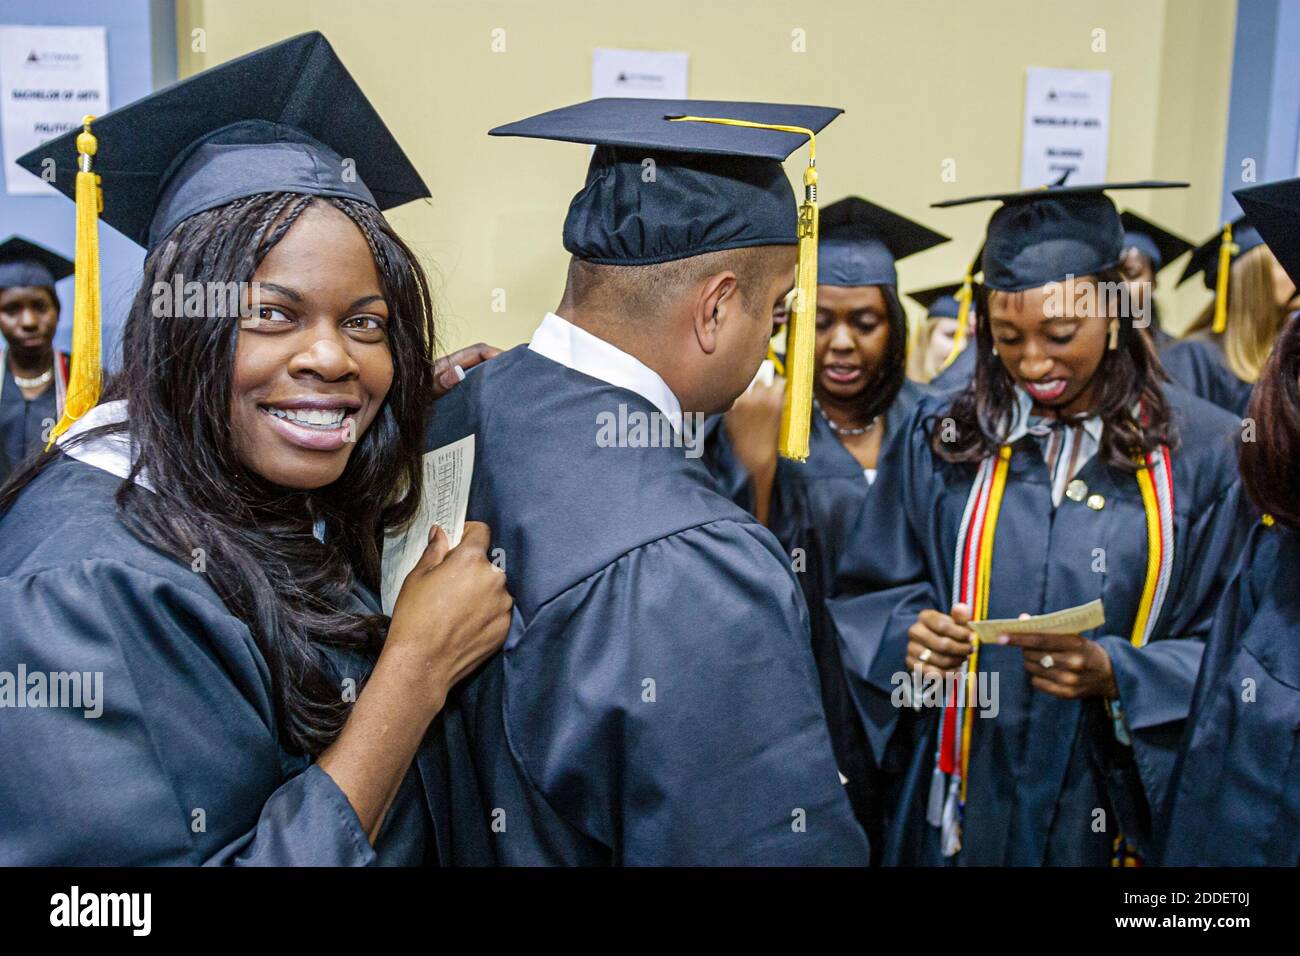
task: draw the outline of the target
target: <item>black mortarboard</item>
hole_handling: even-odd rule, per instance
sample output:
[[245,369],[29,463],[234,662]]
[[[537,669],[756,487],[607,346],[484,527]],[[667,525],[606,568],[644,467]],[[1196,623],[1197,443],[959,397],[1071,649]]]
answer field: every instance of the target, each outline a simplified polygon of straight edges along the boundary
[[1121,219],[1124,231],[1124,248],[1135,248],[1151,261],[1153,272],[1157,272],[1194,247],[1191,242],[1171,232],[1130,210],[1126,210],[1121,213]]
[[934,318],[959,318],[960,304],[958,296],[963,284],[959,282],[906,293],[907,295],[927,310],[927,316]]
[[1074,186],[1055,185],[1027,191],[983,195],[935,203],[934,207],[949,207],[984,201],[997,201],[1003,204],[990,219],[982,258],[983,284],[990,289],[1010,292],[1036,288],[1074,276],[1091,275],[1117,266],[1123,252],[1123,230],[1119,212],[1104,191],[1185,187],[1187,183],[1160,181],[1133,182]]
[[1234,193],[1249,221],[1296,285],[1300,288],[1300,178],[1262,184],[1242,189]]
[[[92,129],[99,142],[93,168],[102,178],[104,220],[138,243],[152,249],[185,218],[243,197],[273,191],[351,198],[385,209],[430,195],[427,187],[323,35],[316,31],[289,39],[205,71],[95,119]],[[22,156],[17,163],[37,175],[46,159],[55,162],[55,186],[70,197],[74,196],[78,130],[73,130]]]
[[74,262],[44,247],[20,237],[14,236],[0,243],[0,289],[33,286],[52,286],[58,281],[72,274],[74,270]]
[[897,285],[896,261],[948,241],[947,237],[912,220],[859,197],[850,196],[822,209],[820,215],[820,240],[818,250],[818,283],[822,285],[843,286]]
[[[1222,230],[1219,230],[1204,243],[1195,248],[1177,284],[1180,285],[1199,273],[1203,273],[1203,281],[1207,289],[1216,290],[1219,269],[1220,249],[1222,242]],[[1245,216],[1241,216],[1231,222],[1232,243],[1237,249],[1232,253],[1231,260],[1235,260],[1240,255],[1264,243],[1264,241],[1254,227],[1247,221]]]
[[595,145],[584,188],[573,198],[564,225],[563,246],[577,258],[599,264],[643,265],[747,246],[793,244],[797,243],[797,211],[794,195],[781,162],[808,139],[801,133],[671,119],[682,116],[712,117],[821,130],[843,111],[837,108],[719,101],[604,98],[558,109],[492,129],[489,135],[529,137]]

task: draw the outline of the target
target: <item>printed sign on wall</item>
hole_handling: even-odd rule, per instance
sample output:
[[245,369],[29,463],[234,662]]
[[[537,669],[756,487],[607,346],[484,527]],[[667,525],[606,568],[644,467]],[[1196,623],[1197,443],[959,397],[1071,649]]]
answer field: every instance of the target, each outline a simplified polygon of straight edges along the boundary
[[1042,68],[1028,68],[1020,188],[1033,188],[1057,181],[1067,172],[1070,186],[1106,182],[1110,110],[1111,76],[1110,71],[1091,71]]
[[101,27],[49,27],[1,26],[0,31],[0,110],[3,134],[4,176],[8,194],[51,195],[53,188],[15,164],[14,160],[41,144],[80,126],[84,114],[101,115],[109,110],[105,28]]

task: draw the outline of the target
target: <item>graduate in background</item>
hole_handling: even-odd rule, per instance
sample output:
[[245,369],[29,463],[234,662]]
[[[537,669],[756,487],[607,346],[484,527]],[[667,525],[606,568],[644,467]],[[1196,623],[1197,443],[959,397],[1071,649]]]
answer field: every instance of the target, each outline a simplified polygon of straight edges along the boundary
[[[436,535],[401,591],[390,623],[375,602],[381,530],[412,515],[422,489],[422,432],[435,391],[432,311],[424,272],[379,210],[430,195],[422,181],[322,35],[305,34],[197,75],[98,119],[91,131],[67,133],[18,160],[27,169],[55,162],[57,185],[78,202],[78,306],[73,341],[98,343],[97,271],[94,173],[102,175],[104,219],[148,250],[142,279],[124,327],[123,367],[99,405],[97,349],[78,349],[57,448],[15,476],[0,499],[0,865],[263,864],[419,864],[438,860],[417,748],[451,685],[503,641],[510,616],[503,576],[486,560],[487,529],[473,525],[449,554],[445,535]],[[183,280],[208,290],[198,314],[171,309],[171,288]],[[355,158],[366,180],[348,175],[343,156]],[[94,172],[76,172],[83,151]],[[237,283],[256,283],[218,302]]]
[[[1259,428],[1255,440],[1241,444],[1240,461],[1243,487],[1265,517],[1252,528],[1236,577],[1219,606],[1207,645],[1169,806],[1163,863],[1169,865],[1300,866],[1300,633],[1300,324],[1293,317],[1281,332],[1255,388],[1248,413]],[[1293,277],[1300,277],[1300,179],[1245,188],[1235,194],[1250,221]]]
[[1174,337],[1164,330],[1158,303],[1155,297],[1159,273],[1194,247],[1192,243],[1130,210],[1121,212],[1121,219],[1124,230],[1124,251],[1119,270],[1129,282],[1135,283],[1139,313],[1145,315],[1148,324],[1143,328],[1158,351],[1174,342]]
[[752,385],[723,417],[724,427],[711,430],[705,459],[729,496],[771,529],[793,562],[809,608],[813,651],[817,660],[822,696],[838,764],[857,816],[875,845],[883,832],[883,784],[846,690],[838,648],[826,622],[824,605],[851,524],[876,477],[883,438],[900,425],[924,391],[905,377],[908,346],[907,319],[898,295],[896,261],[948,241],[947,237],[864,199],[850,196],[823,209],[819,244],[814,402],[809,458],[804,462],[777,459],[784,379]]
[[[909,297],[926,309],[926,317],[918,337],[919,346],[914,353],[914,380],[932,384],[943,368],[957,343],[957,331],[962,310],[959,294],[962,288],[962,283],[953,283],[907,293]],[[967,337],[974,337],[974,307],[967,311]]]
[[[948,202],[1001,201],[988,226],[976,333],[974,378],[962,392],[924,398],[884,452],[890,465],[864,504],[830,604],[854,698],[875,751],[888,746],[897,731],[911,758],[886,846],[886,862],[970,865],[1100,865],[1150,852],[1151,809],[1161,807],[1211,617],[1244,531],[1235,472],[1236,423],[1225,412],[1161,381],[1154,353],[1134,327],[1119,266],[1123,243],[1118,212],[1103,190],[1123,185],[1052,188]],[[977,643],[968,622],[1061,610],[1101,598],[1106,622],[1089,633],[1014,635],[1006,642]],[[969,696],[942,695],[934,681],[971,673]]]
[[44,448],[54,423],[62,416],[68,377],[68,356],[54,351],[53,340],[61,313],[55,283],[73,273],[73,263],[57,253],[20,237],[13,237],[0,244],[0,376],[0,486],[23,460]]
[[[572,257],[562,302],[541,323],[530,342],[484,364],[439,404],[428,443],[432,449],[474,434],[476,452],[468,515],[491,523],[517,611],[504,652],[455,694],[442,720],[450,774],[479,782],[451,795],[450,841],[463,862],[514,864],[867,864],[869,850],[839,781],[809,645],[808,612],[788,556],[766,527],[721,495],[699,455],[704,415],[724,411],[753,379],[767,349],[775,304],[785,296],[795,274],[798,209],[781,161],[840,113],[829,108],[721,102],[607,99],[562,108],[492,130],[493,134],[595,144],[585,185],[570,204],[562,238]],[[692,116],[791,126],[791,131],[698,122]]]
[[1194,251],[1179,281],[1179,285],[1200,273],[1215,297],[1188,327],[1182,339],[1166,347],[1160,357],[1170,376],[1183,387],[1239,416],[1245,415],[1252,388],[1290,311],[1300,306],[1295,286],[1254,227],[1241,216],[1229,225],[1229,269],[1222,269],[1224,232],[1217,233]]
[[975,257],[969,265],[961,283],[957,285],[954,294],[957,304],[953,326],[954,331],[950,350],[938,363],[936,372],[928,382],[931,392],[947,392],[960,390],[972,379],[975,366],[975,351],[970,348],[975,328],[974,300],[978,288],[984,254],[984,248],[982,244]]

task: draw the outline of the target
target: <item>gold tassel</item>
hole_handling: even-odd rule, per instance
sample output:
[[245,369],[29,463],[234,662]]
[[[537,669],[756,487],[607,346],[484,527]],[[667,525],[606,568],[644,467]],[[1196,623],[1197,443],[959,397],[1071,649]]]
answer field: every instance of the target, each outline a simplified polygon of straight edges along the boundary
[[959,306],[957,320],[957,325],[954,335],[952,348],[940,367],[940,371],[946,370],[956,359],[966,346],[968,319],[973,298],[973,274],[977,263],[972,262],[964,274],[962,285],[958,297]]
[[1223,334],[1226,328],[1228,295],[1231,262],[1238,249],[1232,240],[1232,223],[1226,223],[1223,228],[1219,253],[1218,272],[1216,282],[1214,314],[1212,328],[1213,334]]
[[71,366],[63,414],[53,430],[46,450],[76,421],[98,404],[102,385],[100,274],[98,234],[98,217],[102,209],[102,193],[99,176],[92,171],[92,158],[97,152],[97,141],[90,128],[95,117],[88,115],[83,118],[83,132],[77,136],[78,166],[75,183],[76,221],[74,301]]
[[780,456],[797,461],[805,461],[809,454],[814,376],[816,328],[818,213],[815,133],[810,129],[793,126],[761,123],[718,117],[681,116],[671,117],[672,121],[702,122],[796,133],[808,136],[810,161],[804,172],[805,198],[799,210],[798,229],[798,260],[795,287],[787,330],[785,363],[786,385],[778,446]]

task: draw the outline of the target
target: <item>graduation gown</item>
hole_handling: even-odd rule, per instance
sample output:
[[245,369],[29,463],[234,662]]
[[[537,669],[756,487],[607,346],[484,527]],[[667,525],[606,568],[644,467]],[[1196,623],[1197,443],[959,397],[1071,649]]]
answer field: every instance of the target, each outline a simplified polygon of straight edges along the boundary
[[1163,862],[1169,865],[1300,866],[1300,533],[1279,527],[1259,525],[1254,528],[1235,579],[1219,606],[1207,647],[1171,796]]
[[[57,420],[56,389],[53,382],[35,399],[28,401],[15,381],[8,362],[0,362],[0,376],[4,377],[0,389],[0,484],[4,483],[13,471],[30,455],[37,453],[44,448],[45,442],[42,438],[46,420]],[[0,358],[5,354],[0,348]]]
[[1227,366],[1221,349],[1215,343],[1200,339],[1176,340],[1161,351],[1161,360],[1174,382],[1196,395],[1241,417],[1246,415],[1254,385],[1238,378]]
[[[0,524],[0,865],[135,865],[158,864],[310,865],[419,864],[432,854],[431,820],[417,771],[408,773],[373,849],[344,793],[318,765],[280,745],[267,664],[244,623],[231,614],[200,574],[136,540],[117,517],[114,499],[121,478],[63,455],[29,484]],[[102,680],[98,717],[92,707],[38,707],[33,675],[78,672],[86,689]],[[339,677],[363,678],[371,662],[337,658]],[[373,596],[357,594],[373,610]]]
[[[848,781],[846,788],[857,817],[874,844],[883,837],[884,787],[880,767],[870,754],[861,724],[850,698],[837,642],[825,608],[839,560],[848,547],[854,521],[872,487],[862,468],[820,415],[813,413],[809,460],[802,462],[779,460],[773,485],[768,524],[795,569],[809,609],[812,647],[818,670],[822,698],[838,767]],[[751,513],[756,509],[749,472],[737,461],[721,415],[710,421],[705,460],[728,497]],[[886,437],[902,426],[926,389],[907,380],[884,416]],[[887,468],[882,449],[877,469]]]
[[[1133,475],[1112,470],[1096,455],[1075,476],[1105,500],[1100,510],[1067,498],[1053,508],[1046,466],[1037,442],[1028,436],[1014,445],[993,547],[988,618],[1054,611],[1102,598],[1107,616],[1103,626],[1085,635],[1100,643],[1111,659],[1130,745],[1120,744],[1101,700],[1063,701],[1032,688],[1019,648],[982,644],[978,666],[996,701],[996,714],[973,719],[962,850],[948,861],[961,865],[1107,864],[1120,831],[1150,856],[1151,808],[1162,807],[1213,611],[1246,527],[1235,465],[1236,423],[1231,416],[1179,389],[1166,390],[1182,439],[1173,456],[1175,550],[1168,596],[1149,644],[1133,647],[1129,639],[1145,578],[1148,546],[1141,493]],[[976,468],[943,462],[932,453],[923,426],[928,416],[943,415],[952,396],[919,402],[907,426],[890,437],[889,465],[866,500],[829,604],[853,694],[874,753],[896,746],[907,751],[909,764],[884,851],[887,864],[940,863],[939,830],[925,821],[942,708],[903,709],[891,697],[905,679],[907,629],[923,608],[950,609],[955,545]]]
[[965,386],[974,373],[976,350],[969,341],[966,346],[946,369],[941,370],[929,383],[930,390],[937,392],[949,392],[957,390]]
[[435,448],[474,433],[477,448],[467,517],[488,523],[514,599],[514,620],[503,650],[453,693],[438,725],[444,736],[449,777],[447,826],[456,861],[474,864],[866,864],[869,850],[838,780],[809,647],[807,608],[788,560],[772,533],[719,493],[702,461],[678,447],[601,447],[601,415],[653,415],[657,408],[639,394],[598,380],[521,346],[478,367],[437,405],[429,445]]

